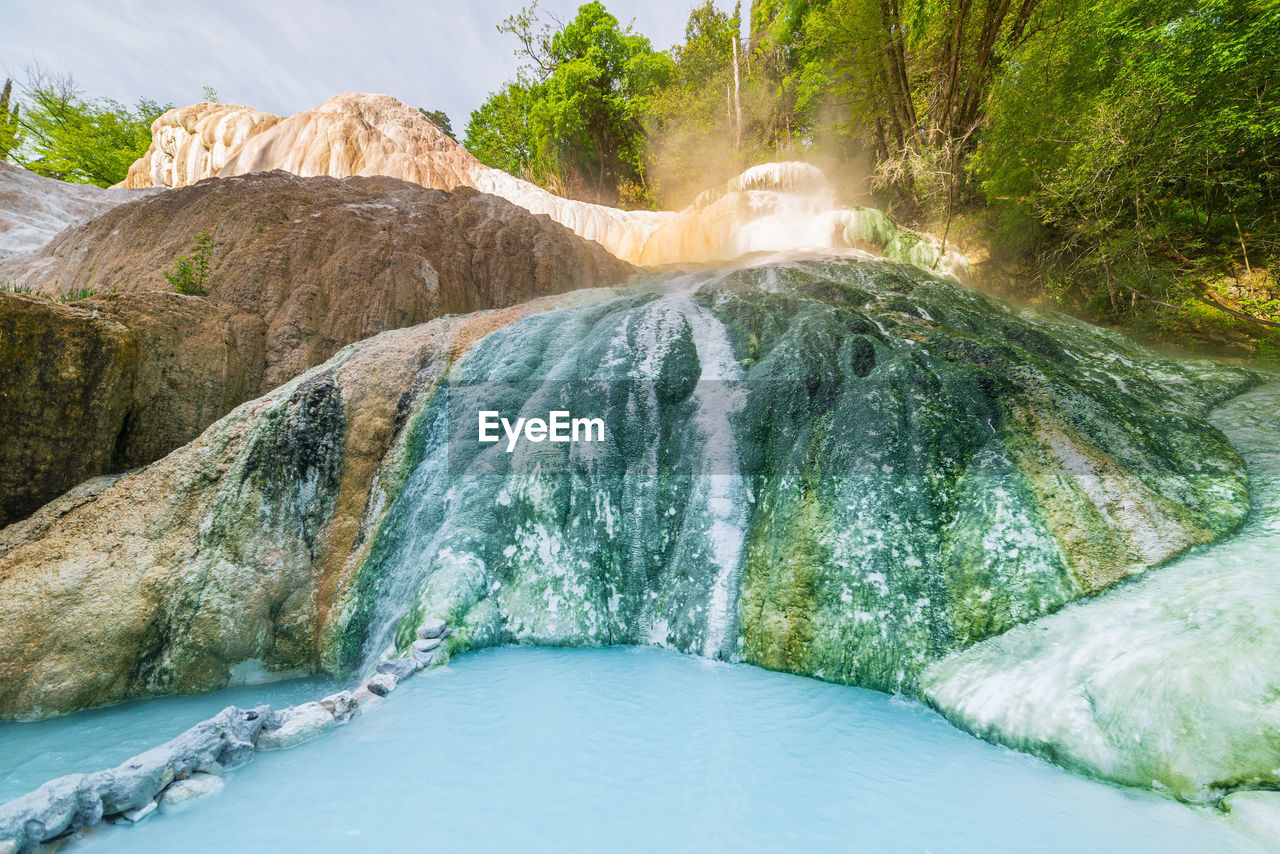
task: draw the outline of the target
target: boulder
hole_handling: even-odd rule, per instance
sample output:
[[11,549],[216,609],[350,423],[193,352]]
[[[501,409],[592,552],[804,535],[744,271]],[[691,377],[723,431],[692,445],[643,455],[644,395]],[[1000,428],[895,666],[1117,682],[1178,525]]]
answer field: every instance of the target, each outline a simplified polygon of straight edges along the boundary
[[333,714],[319,702],[310,702],[281,710],[277,725],[270,729],[264,729],[258,737],[256,745],[259,750],[285,749],[315,738],[335,728],[339,724]]
[[379,673],[372,677],[364,683],[364,687],[373,694],[384,697],[396,688],[398,681],[395,676],[385,673]]
[[[0,279],[51,297],[88,288],[98,295],[64,306],[33,296],[0,292],[0,401],[0,429],[14,439],[0,447],[0,527],[92,476],[145,465],[192,439],[237,405],[317,365],[351,342],[438,316],[513,304],[534,296],[623,280],[632,269],[564,229],[500,199],[465,188],[453,195],[385,178],[305,178],[275,173],[211,182],[150,197],[68,230],[40,251],[0,262]],[[163,274],[208,229],[218,242],[205,297],[175,294]]]
[[191,777],[173,782],[163,792],[159,798],[159,804],[166,812],[184,808],[195,800],[219,793],[224,787],[224,781],[218,776],[205,773],[195,773]]
[[328,711],[339,724],[347,722],[359,714],[359,708],[354,696],[351,691],[342,691],[326,697],[318,702]]
[[447,625],[445,621],[440,619],[428,619],[418,628],[417,635],[419,639],[434,639],[442,637],[446,629]]
[[390,674],[398,680],[404,679],[421,669],[422,664],[411,658],[398,658],[381,661],[377,666],[376,672],[382,674]]

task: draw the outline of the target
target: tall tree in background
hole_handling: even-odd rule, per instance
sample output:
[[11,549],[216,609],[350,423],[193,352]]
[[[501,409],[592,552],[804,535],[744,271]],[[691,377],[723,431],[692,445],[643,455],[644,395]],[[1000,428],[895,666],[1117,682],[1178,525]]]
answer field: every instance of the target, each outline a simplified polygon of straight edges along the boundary
[[739,124],[741,97],[735,102],[733,82],[734,45],[741,25],[736,12],[732,16],[717,9],[711,0],[692,8],[686,26],[684,43],[671,48],[673,71],[666,84],[654,93],[647,118],[647,133],[650,143],[647,151],[648,171],[665,206],[677,207],[687,203],[710,184],[733,176],[751,155],[742,152]]
[[11,152],[16,148],[19,141],[19,107],[15,102],[11,108],[12,80],[6,79],[3,89],[0,93],[0,161],[7,161]]
[[1280,6],[1266,0],[1097,0],[1082,3],[1055,28],[1043,30],[1025,44],[994,88],[989,107],[991,120],[973,165],[991,201],[1047,226],[1047,249],[1060,257],[1060,265],[1042,257],[1038,266],[1080,284],[1097,282],[1103,309],[1113,313],[1139,299],[1177,302],[1184,298],[1222,302],[1204,283],[1230,267],[1249,274],[1256,263],[1274,265],[1280,252],[1280,34]]
[[643,201],[647,195],[642,154],[644,135],[642,117],[647,113],[649,93],[669,74],[670,62],[664,54],[654,52],[648,40],[624,27],[597,1],[581,6],[574,19],[562,27],[542,22],[535,5],[504,22],[498,29],[515,34],[522,44],[521,54],[527,61],[518,80],[492,96],[470,117],[465,145],[483,161],[536,180],[563,194],[604,202]]

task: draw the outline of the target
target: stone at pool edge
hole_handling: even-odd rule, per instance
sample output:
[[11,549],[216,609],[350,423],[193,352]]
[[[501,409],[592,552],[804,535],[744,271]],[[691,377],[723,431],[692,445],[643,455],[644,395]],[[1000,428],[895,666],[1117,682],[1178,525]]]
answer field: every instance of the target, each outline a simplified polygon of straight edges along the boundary
[[429,639],[423,639],[415,640],[412,645],[412,651],[415,653],[428,653],[440,646],[443,641],[439,638],[433,638]]
[[401,681],[422,668],[422,663],[412,658],[397,658],[382,661],[377,665],[376,672],[380,674],[389,674]]
[[187,806],[191,801],[221,792],[225,784],[221,777],[203,772],[196,772],[188,778],[171,783],[161,794],[158,800],[161,808],[167,812]]
[[359,704],[354,694],[350,691],[342,691],[323,698],[319,702],[333,717],[338,724],[345,723],[360,714]]
[[398,681],[394,675],[387,673],[378,673],[365,682],[365,688],[372,693],[378,696],[384,697],[396,688]]
[[142,807],[122,812],[118,817],[131,824],[136,824],[149,817],[159,809],[159,804],[158,800],[152,800]]
[[444,620],[432,618],[424,621],[418,630],[417,635],[419,639],[434,639],[442,637],[446,629],[447,625]]
[[256,745],[258,750],[284,749],[315,738],[339,725],[333,714],[319,702],[314,701],[286,708],[279,712],[280,724],[272,729],[264,729],[258,738]]

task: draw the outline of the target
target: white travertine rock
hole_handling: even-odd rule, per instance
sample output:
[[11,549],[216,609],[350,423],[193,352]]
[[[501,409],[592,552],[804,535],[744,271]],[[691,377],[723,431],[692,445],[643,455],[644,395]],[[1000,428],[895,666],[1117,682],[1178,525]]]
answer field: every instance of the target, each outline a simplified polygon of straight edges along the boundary
[[134,190],[106,189],[86,184],[75,184],[44,177],[15,165],[0,162],[0,258],[40,248],[64,229],[91,219],[118,205],[140,198],[147,193]]
[[[751,253],[811,249],[852,249],[850,227],[858,210],[838,207],[819,168],[796,162],[757,165],[722,187],[704,193],[693,205],[680,212],[630,211],[564,198],[482,163],[415,109],[388,95],[345,93],[285,119],[236,105],[203,103],[168,111],[153,123],[153,145],[131,169],[125,187],[182,186],[208,178],[281,170],[305,177],[387,176],[446,191],[465,185],[504,198],[536,214],[543,214],[626,261],[650,266],[730,260]],[[870,248],[910,262],[962,274],[965,266],[959,252],[943,252],[935,240],[895,230],[884,238],[905,244]]]
[[218,174],[232,154],[240,149],[248,139],[280,122],[280,117],[239,105],[204,102],[168,110],[152,123],[152,144],[144,156],[131,166],[127,178],[120,186],[128,188],[185,186]]

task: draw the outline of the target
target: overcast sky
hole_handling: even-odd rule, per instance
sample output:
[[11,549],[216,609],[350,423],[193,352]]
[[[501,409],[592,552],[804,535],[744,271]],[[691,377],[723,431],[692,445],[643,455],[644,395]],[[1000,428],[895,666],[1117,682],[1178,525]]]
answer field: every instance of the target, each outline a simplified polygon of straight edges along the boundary
[[[284,116],[311,107],[342,91],[389,93],[412,105],[446,110],[460,135],[472,110],[516,71],[515,38],[497,32],[494,25],[526,4],[520,0],[359,0],[204,0],[0,0],[0,75],[24,80],[26,66],[36,62],[50,69],[70,71],[89,97],[109,97],[130,104],[142,96],[179,106],[201,100],[202,86],[213,86],[222,101],[240,103]],[[630,21],[661,50],[680,39],[692,0],[605,0],[605,4],[624,24]],[[576,0],[543,0],[542,5],[567,21],[580,3]]]

